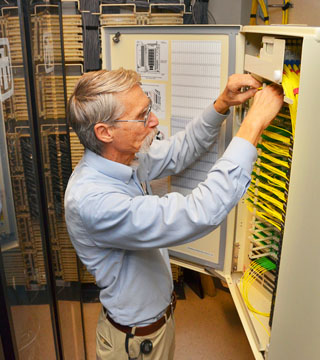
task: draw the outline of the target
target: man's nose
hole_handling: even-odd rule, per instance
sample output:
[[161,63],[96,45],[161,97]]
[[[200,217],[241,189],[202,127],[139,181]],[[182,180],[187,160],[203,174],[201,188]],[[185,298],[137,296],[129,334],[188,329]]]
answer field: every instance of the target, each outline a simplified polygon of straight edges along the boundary
[[148,123],[148,127],[152,127],[151,128],[158,126],[159,122],[159,121],[156,115],[152,112],[151,111]]

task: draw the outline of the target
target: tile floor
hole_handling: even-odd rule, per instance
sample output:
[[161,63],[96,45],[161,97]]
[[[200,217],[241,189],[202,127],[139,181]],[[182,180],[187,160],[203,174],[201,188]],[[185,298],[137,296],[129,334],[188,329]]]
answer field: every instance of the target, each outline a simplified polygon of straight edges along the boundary
[[255,360],[241,323],[234,304],[230,294],[224,291],[217,289],[217,294],[213,297],[206,296],[201,300],[188,286],[185,286],[186,300],[182,300],[178,301],[175,315],[176,319],[176,343],[175,360]]
[[[186,284],[185,286],[186,300],[178,300],[175,313],[176,323],[176,343],[175,360],[254,360],[252,352],[230,294],[222,290],[217,289],[217,294],[213,297],[206,296],[201,300]],[[84,304],[84,312],[86,336],[88,360],[95,360],[95,327],[100,309],[100,305],[96,303],[91,304]]]

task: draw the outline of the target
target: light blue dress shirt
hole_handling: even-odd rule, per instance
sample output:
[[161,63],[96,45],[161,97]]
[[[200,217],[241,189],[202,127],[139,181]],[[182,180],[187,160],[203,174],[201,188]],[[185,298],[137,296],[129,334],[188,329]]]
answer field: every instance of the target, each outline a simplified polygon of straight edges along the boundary
[[[139,167],[135,168],[108,160],[88,150],[75,169],[69,181],[65,196],[65,214],[69,235],[80,259],[94,276],[100,289],[100,301],[114,320],[123,325],[138,326],[150,324],[160,317],[170,302],[173,285],[167,247],[188,243],[206,235],[217,227],[245,193],[250,182],[250,176],[257,153],[255,147],[244,139],[235,137],[231,142],[224,154],[209,171],[207,179],[201,183],[187,196],[174,192],[161,197],[154,195],[145,195],[140,183],[157,178],[179,173],[209,148],[217,139],[221,125],[225,117],[215,111],[211,104],[200,116],[188,124],[185,130],[166,140],[154,141],[148,154],[139,154]],[[147,185],[150,194],[152,189]]]

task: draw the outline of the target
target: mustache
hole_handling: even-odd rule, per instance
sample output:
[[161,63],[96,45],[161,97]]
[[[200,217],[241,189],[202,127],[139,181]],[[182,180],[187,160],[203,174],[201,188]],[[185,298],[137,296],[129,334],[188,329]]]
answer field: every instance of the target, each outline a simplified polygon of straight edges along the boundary
[[150,134],[145,138],[140,148],[139,153],[146,153],[148,152],[151,145],[158,132],[158,129],[156,128],[154,128]]

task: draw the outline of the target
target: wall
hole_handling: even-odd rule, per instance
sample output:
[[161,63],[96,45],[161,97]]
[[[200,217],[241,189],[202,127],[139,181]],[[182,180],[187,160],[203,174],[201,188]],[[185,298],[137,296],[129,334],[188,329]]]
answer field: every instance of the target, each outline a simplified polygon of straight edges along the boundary
[[[311,26],[320,26],[320,0],[292,0],[293,8],[289,9],[289,24],[301,24]],[[282,18],[282,10],[275,8],[269,8],[270,24],[281,24]],[[269,0],[268,3],[271,4],[278,4],[282,2],[281,0]],[[264,23],[259,21],[259,25]]]
[[[249,24],[249,20],[251,8],[251,0],[209,0],[208,10],[212,13],[218,24],[240,24],[245,25]],[[293,7],[289,11],[289,24],[301,24],[311,26],[320,26],[320,0],[292,0]],[[278,8],[269,8],[270,24],[281,24],[282,20],[282,11]],[[283,0],[269,0],[268,4],[281,4]],[[263,20],[258,19],[257,24],[263,24]],[[211,17],[209,16],[210,23],[213,23]]]
[[[209,0],[208,9],[214,17],[217,24],[238,24],[247,25],[249,24],[251,5],[251,0]],[[213,19],[212,19],[208,13],[208,18],[210,23],[214,23]]]

